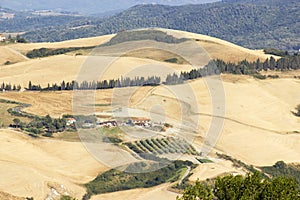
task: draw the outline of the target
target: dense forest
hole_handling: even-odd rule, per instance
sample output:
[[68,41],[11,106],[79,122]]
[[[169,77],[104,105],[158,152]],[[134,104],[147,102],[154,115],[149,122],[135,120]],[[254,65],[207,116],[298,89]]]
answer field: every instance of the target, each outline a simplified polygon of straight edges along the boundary
[[300,43],[298,35],[300,31],[299,21],[300,11],[299,7],[300,2],[296,0],[263,0],[255,1],[239,0],[235,1],[218,2],[210,4],[198,5],[173,6],[153,5],[139,5],[108,18],[91,20],[80,20],[73,24],[51,27],[27,32],[24,37],[31,41],[59,41],[73,38],[77,38],[114,33],[124,30],[129,30],[138,28],[155,27],[170,28],[204,34],[220,38],[252,49],[263,48],[271,48],[273,47],[286,50],[296,50],[300,49]]

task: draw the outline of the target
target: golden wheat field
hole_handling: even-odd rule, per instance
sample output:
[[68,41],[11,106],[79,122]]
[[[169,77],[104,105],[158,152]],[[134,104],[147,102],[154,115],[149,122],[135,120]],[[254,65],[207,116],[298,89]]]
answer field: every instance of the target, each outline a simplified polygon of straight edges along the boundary
[[[193,136],[195,146],[201,148],[214,117],[222,119],[224,123],[216,144],[209,155],[217,161],[206,165],[201,165],[194,170],[190,180],[194,181],[198,179],[203,180],[227,173],[245,173],[233,166],[231,162],[215,159],[215,152],[225,153],[248,164],[259,166],[273,165],[276,161],[283,160],[288,163],[300,162],[300,119],[291,113],[300,102],[300,79],[293,78],[299,71],[284,73],[276,72],[281,78],[273,79],[259,80],[249,76],[221,74],[221,85],[224,96],[213,96],[209,79],[205,78],[189,81],[181,85],[167,86],[163,85],[157,86],[138,87],[98,90],[93,93],[86,92],[87,96],[94,98],[93,103],[104,106],[95,107],[95,112],[106,112],[112,109],[111,104],[124,96],[128,107],[166,116],[166,121],[174,125],[179,124],[183,116],[192,115],[190,122],[196,124],[196,132]],[[6,172],[1,174],[0,183],[0,199],[23,199],[17,197],[28,197],[32,196],[36,199],[44,199],[51,194],[51,188],[79,199],[85,194],[84,184],[92,180],[100,173],[108,169],[105,165],[97,161],[88,151],[78,139],[71,142],[57,138],[40,138],[34,139],[19,131],[7,128],[0,130],[0,169]],[[189,70],[191,66],[179,57],[180,63],[169,63],[163,61],[175,56],[171,53],[161,51],[157,52],[152,49],[131,52],[119,58],[114,59],[110,66],[101,66],[101,58],[98,65],[88,69],[90,55],[75,56],[70,53],[38,59],[28,59],[23,56],[26,52],[38,48],[58,48],[92,46],[102,44],[114,36],[112,35],[81,39],[56,43],[44,43],[12,44],[8,46],[0,46],[1,55],[0,60],[0,82],[19,84],[23,87],[27,87],[29,80],[44,87],[48,84],[76,80],[83,67],[93,73],[103,67],[98,79],[115,79],[124,76],[135,77],[142,73],[151,74],[164,74]],[[64,114],[73,114],[74,91],[38,92],[0,92],[0,98],[30,104],[24,111],[38,115],[44,116],[48,114],[54,117],[60,117]],[[263,60],[271,56],[264,54],[262,50],[250,50],[219,39],[197,34],[171,30],[165,30],[175,36],[192,38],[214,59],[219,58],[226,61],[237,62],[244,59],[252,61],[259,59]],[[93,196],[92,200],[113,199],[127,199],[144,200],[152,198],[166,200],[176,199],[177,193],[169,191],[170,184],[164,184],[153,188],[124,191]],[[225,114],[220,116],[213,112],[213,97],[224,106]],[[103,59],[110,59],[114,56],[106,55]],[[3,65],[7,61],[11,61],[10,65]],[[144,71],[149,66],[153,68]],[[268,75],[273,72],[264,72]],[[82,107],[88,106],[83,103]]]

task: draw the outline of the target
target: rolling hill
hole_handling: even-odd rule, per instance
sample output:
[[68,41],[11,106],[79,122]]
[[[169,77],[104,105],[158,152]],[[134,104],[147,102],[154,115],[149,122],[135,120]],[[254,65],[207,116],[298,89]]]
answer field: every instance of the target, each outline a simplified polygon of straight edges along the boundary
[[208,4],[175,6],[159,5],[137,5],[111,17],[101,20],[92,20],[88,22],[81,21],[81,24],[88,24],[89,26],[83,27],[78,24],[73,26],[78,28],[72,30],[72,25],[65,27],[65,26],[42,29],[28,32],[23,36],[32,41],[58,41],[67,39],[116,33],[123,29],[127,30],[150,27],[157,27],[174,29],[204,34],[220,38],[248,48],[259,49],[270,47],[287,50],[298,50],[300,43],[298,35],[300,26],[299,1],[293,0],[280,1],[278,0],[267,0],[253,1],[240,0],[236,1],[227,1]]
[[[224,120],[224,126],[216,146],[209,155],[216,163],[202,164],[193,171],[190,181],[203,180],[227,173],[244,172],[239,168],[234,166],[231,162],[215,158],[215,152],[226,153],[244,162],[258,166],[272,165],[279,160],[283,160],[289,163],[299,162],[300,150],[299,119],[291,112],[300,101],[300,80],[294,77],[299,71],[277,72],[281,78],[261,80],[249,76],[226,74],[221,75],[222,83],[226,98],[225,104],[226,110],[225,116],[217,116]],[[36,199],[43,199],[54,196],[56,192],[81,199],[85,192],[84,184],[92,180],[100,173],[106,171],[107,167],[96,161],[78,139],[71,141],[65,139],[77,133],[57,133],[61,137],[47,138],[33,138],[16,130],[4,128],[0,130],[0,168],[2,172],[0,182],[0,198],[19,199],[32,196]],[[193,144],[200,150],[213,119],[211,94],[208,88],[209,77],[189,81],[179,85],[165,85],[141,87],[130,87],[135,92],[128,98],[128,107],[151,113],[158,110],[164,113],[164,119],[170,120],[175,127],[180,123],[183,114],[187,113],[199,118],[191,118],[199,121]],[[16,59],[15,64],[1,65],[0,82],[9,82],[26,86],[29,80],[36,84],[58,83],[63,80],[70,81],[75,78],[84,62],[89,58],[88,54],[74,56],[74,52],[42,58],[28,60],[21,56],[34,49],[41,48],[60,48],[94,46],[107,43],[114,35],[95,37],[52,43],[40,43],[12,44],[0,47],[2,52],[9,51],[4,54],[7,59],[11,56]],[[25,111],[43,116],[49,114],[53,117],[59,117],[63,114],[72,114],[73,91],[42,92],[23,91],[19,92],[1,92],[1,98],[31,104]],[[212,58],[220,58],[226,61],[236,62],[245,59],[254,60],[258,58],[263,59],[270,57],[261,51],[251,50],[214,37],[192,33],[167,29],[157,29],[175,37],[186,38],[193,41],[204,48]],[[107,78],[115,78],[132,71],[139,66],[154,67],[156,64],[161,72],[165,66],[174,71],[188,70],[192,67],[184,63],[167,63],[165,59],[175,55],[161,50],[157,52],[153,49],[138,49],[119,58],[105,74]],[[159,198],[165,200],[174,200],[178,194],[167,190],[171,184],[167,183],[153,188],[141,189],[103,194],[91,197],[94,199],[133,199],[144,200],[154,198]],[[115,89],[97,90],[93,95],[95,99],[96,112],[108,111],[116,92],[126,93],[130,88],[120,88],[117,92]],[[181,103],[172,91],[181,91],[182,99]],[[1,112],[6,112],[5,103],[1,103]],[[196,101],[192,101],[194,94]],[[114,57],[114,54],[106,56]],[[191,92],[185,88],[191,88]]]
[[[39,43],[13,44],[2,47],[7,52],[1,60],[2,68],[6,73],[0,73],[0,82],[9,82],[13,84],[20,84],[24,87],[27,87],[29,81],[45,86],[49,83],[59,83],[63,81],[70,81],[75,80],[80,69],[89,58],[88,54],[86,55],[74,56],[76,53],[69,53],[62,55],[52,56],[44,58],[25,60],[23,55],[34,49],[45,48],[59,48],[96,46],[104,43],[110,40],[115,35],[106,35],[97,37],[80,39],[54,43]],[[158,29],[170,35],[178,36],[193,40],[203,48],[212,59],[221,59],[225,61],[236,62],[246,59],[250,61],[256,61],[257,59],[264,60],[271,56],[265,54],[260,50],[252,50],[244,48],[223,40],[203,35],[165,29]],[[155,49],[150,49],[146,50],[141,49],[131,52],[129,52],[112,65],[109,71],[102,78],[110,79],[111,78],[118,78],[122,75],[138,66],[154,64],[166,66],[178,72],[190,70],[192,68],[185,63],[181,64],[164,62],[168,59],[172,59],[176,55],[165,52],[158,53]],[[16,64],[5,65],[3,64],[8,61]],[[60,73],[62,68],[65,73]],[[10,58],[12,53],[14,59]]]

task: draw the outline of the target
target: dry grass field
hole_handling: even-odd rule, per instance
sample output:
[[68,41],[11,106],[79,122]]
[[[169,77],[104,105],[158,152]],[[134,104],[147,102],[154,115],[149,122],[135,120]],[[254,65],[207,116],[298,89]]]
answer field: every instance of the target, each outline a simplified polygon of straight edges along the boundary
[[[300,119],[294,116],[291,112],[300,101],[300,95],[298,92],[300,88],[300,81],[296,79],[279,79],[257,80],[246,76],[222,75],[224,80],[223,84],[226,96],[226,114],[224,127],[217,148],[237,158],[256,165],[270,165],[279,160],[284,160],[288,162],[295,162],[299,161],[299,150],[300,135],[296,132],[300,130]],[[59,116],[63,113],[72,113],[72,92],[24,92],[22,93],[5,93],[0,96],[6,99],[12,99],[23,102],[33,104],[25,111],[43,115],[50,114],[54,116]],[[152,108],[159,105],[170,119],[179,120],[184,113],[181,110],[181,104],[171,91],[177,91],[176,87],[184,87],[179,85],[167,88],[163,86],[154,88],[149,87],[141,88],[135,88],[136,92],[131,95],[130,106],[150,112]],[[211,122],[211,99],[205,81],[202,79],[188,83],[190,88],[195,92],[196,100],[198,104],[199,125],[198,127],[199,133],[203,138],[209,127]],[[110,104],[114,90],[103,90],[95,93],[95,104]],[[105,107],[96,107],[97,111],[102,111],[109,108]]]
[[164,184],[153,188],[141,189],[137,189],[112,193],[105,194],[101,195],[97,195],[91,198],[91,200],[104,200],[108,199],[121,200],[145,200],[154,199],[171,200],[175,200],[177,196],[181,196],[180,195],[170,191],[168,191],[169,184]]
[[[268,55],[264,54],[263,50],[251,50],[234,44],[223,40],[205,35],[198,34],[187,32],[175,30],[167,30],[167,33],[174,35],[176,37],[183,37],[195,39],[196,42],[214,59],[221,59],[227,62],[237,62],[246,59],[250,61],[255,61],[259,58],[260,60],[264,60],[270,57],[272,55]],[[279,58],[275,56],[274,56],[272,57]],[[161,30],[165,30],[167,29],[163,29]]]
[[8,46],[0,46],[0,66],[2,70],[2,66],[6,64],[6,62],[9,62],[9,64],[12,64],[25,61],[29,59],[27,58],[18,52],[13,49],[12,49]]
[[[300,102],[300,79],[293,78],[299,71],[284,73],[279,73],[280,79],[258,80],[248,76],[232,75],[221,75],[225,96],[226,115],[220,117],[224,119],[224,125],[216,146],[211,155],[216,151],[228,154],[247,163],[259,166],[272,165],[279,160],[283,160],[287,162],[300,162],[300,119],[294,116],[291,112]],[[0,170],[6,173],[1,173],[0,184],[0,198],[4,195],[9,199],[19,199],[8,195],[10,194],[21,197],[33,196],[37,199],[42,199],[47,196],[52,188],[60,190],[80,199],[85,192],[83,184],[95,178],[97,174],[107,169],[92,157],[74,135],[68,136],[70,141],[60,139],[64,137],[60,135],[55,139],[34,139],[24,134],[8,129],[0,129]],[[212,100],[206,79],[199,79],[180,85],[173,86],[143,87],[128,88],[109,90],[100,90],[95,92],[95,104],[108,105],[112,102],[113,95],[129,94],[128,104],[130,107],[158,114],[164,113],[169,121],[174,124],[178,123],[182,116],[191,115],[191,122],[197,123],[197,134],[194,141],[197,147],[201,147],[212,120]],[[86,64],[88,56],[61,55],[38,59],[27,60],[20,53],[25,53],[32,49],[44,47],[49,48],[92,46],[105,42],[113,36],[112,35],[99,37],[75,40],[58,43],[14,44],[4,47],[0,47],[1,54],[6,56],[0,58],[0,65],[12,56],[14,64],[1,66],[0,77],[0,82],[19,84],[26,88],[29,80],[34,84],[40,84],[45,87],[47,83],[59,83],[64,80],[68,81],[75,80],[82,66]],[[176,72],[190,69],[190,65],[161,62],[166,58],[174,56],[170,54],[150,50],[143,55],[141,52],[134,52],[118,59],[102,74],[101,79],[119,78],[121,75],[133,77],[144,73],[148,74]],[[28,92],[6,92],[0,94],[0,98],[32,104],[24,111],[42,116],[49,114],[54,117],[59,117],[63,114],[72,114],[72,91],[54,92]],[[259,50],[250,50],[219,39],[197,34],[167,30],[171,34],[192,38],[208,52],[212,58],[220,58],[226,61],[236,62],[245,58],[249,60],[264,59],[270,57]],[[94,196],[93,200],[110,199],[134,199],[138,200],[155,199],[172,200],[178,195],[167,190],[168,183],[154,188],[132,190]],[[231,162],[217,162],[212,164],[202,165],[195,170],[191,180],[210,178],[228,172],[244,173],[232,167]],[[3,118],[7,118],[6,105],[0,104],[0,111]],[[100,112],[111,109],[111,106],[98,106],[95,111]]]
[[29,197],[33,196],[36,199],[43,199],[50,193],[51,187],[58,191],[62,190],[79,199],[83,196],[85,190],[81,185],[91,180],[99,173],[107,169],[98,162],[89,154],[81,143],[77,142],[68,142],[49,139],[34,139],[21,133],[10,130],[0,130],[0,141],[1,145],[0,154],[0,170],[6,173],[1,173],[0,186],[0,190],[20,197]]

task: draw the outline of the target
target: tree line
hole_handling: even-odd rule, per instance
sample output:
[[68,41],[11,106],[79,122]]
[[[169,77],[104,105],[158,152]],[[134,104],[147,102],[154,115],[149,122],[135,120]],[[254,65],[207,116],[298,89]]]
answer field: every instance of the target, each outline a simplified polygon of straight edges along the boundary
[[49,83],[46,88],[45,86],[43,89],[40,85],[35,85],[30,81],[29,80],[28,88],[26,88],[26,90],[33,91],[51,91],[72,90],[91,90],[108,89],[125,87],[144,86],[156,86],[160,84],[161,84],[161,78],[157,76],[151,76],[146,78],[142,77],[137,77],[133,78],[125,77],[126,78],[121,77],[120,79],[114,79],[99,81],[85,81],[81,82],[75,81],[68,82],[62,81],[62,83],[60,84],[55,83],[51,85]]
[[51,48],[46,48],[34,49],[28,52],[26,55],[29,58],[48,57],[49,56],[65,54],[66,53],[75,51],[80,50],[87,50],[95,48],[95,46],[91,46],[89,47],[78,47],[60,48],[53,49]]
[[[292,56],[283,57],[277,60],[273,57],[264,61],[260,61],[260,59],[255,60],[257,61],[250,62],[246,60],[243,60],[237,63],[226,62],[222,60],[218,59],[209,62],[205,67],[197,69],[193,69],[188,72],[181,72],[180,76],[176,76],[180,79],[188,80],[190,79],[194,79],[211,75],[214,75],[222,73],[238,74],[247,75],[252,75],[258,78],[266,78],[266,76],[260,75],[259,72],[263,71],[271,70],[282,71],[295,70],[300,69],[300,55],[296,54]],[[276,76],[270,78],[278,78]]]
[[[292,56],[286,56],[277,60],[273,56],[264,61],[258,60],[251,62],[244,60],[237,63],[227,62],[220,59],[213,60],[203,67],[204,68],[195,69],[185,72],[181,72],[179,75],[175,73],[167,75],[166,79],[162,82],[160,77],[156,76],[142,77],[136,77],[132,78],[126,77],[122,77],[118,79],[114,79],[99,81],[81,81],[83,82],[73,81],[69,82],[63,81],[59,84],[58,83],[48,84],[46,88],[39,85],[34,85],[30,80],[26,90],[33,91],[51,91],[74,90],[91,90],[108,89],[125,87],[144,86],[156,86],[161,84],[168,85],[182,84],[185,81],[213,75],[217,75],[223,73],[235,74],[250,75],[254,76],[255,78],[264,79],[268,77],[259,73],[262,71],[272,70],[281,71],[295,70],[300,69],[300,54],[296,54]],[[4,91],[20,91],[22,86],[2,83],[4,84],[0,85],[0,90]],[[270,78],[278,78],[278,75],[269,75]]]
[[19,91],[21,90],[21,86],[19,85],[15,85],[15,84],[13,85],[9,83],[5,83],[3,82],[0,86],[0,91]]

